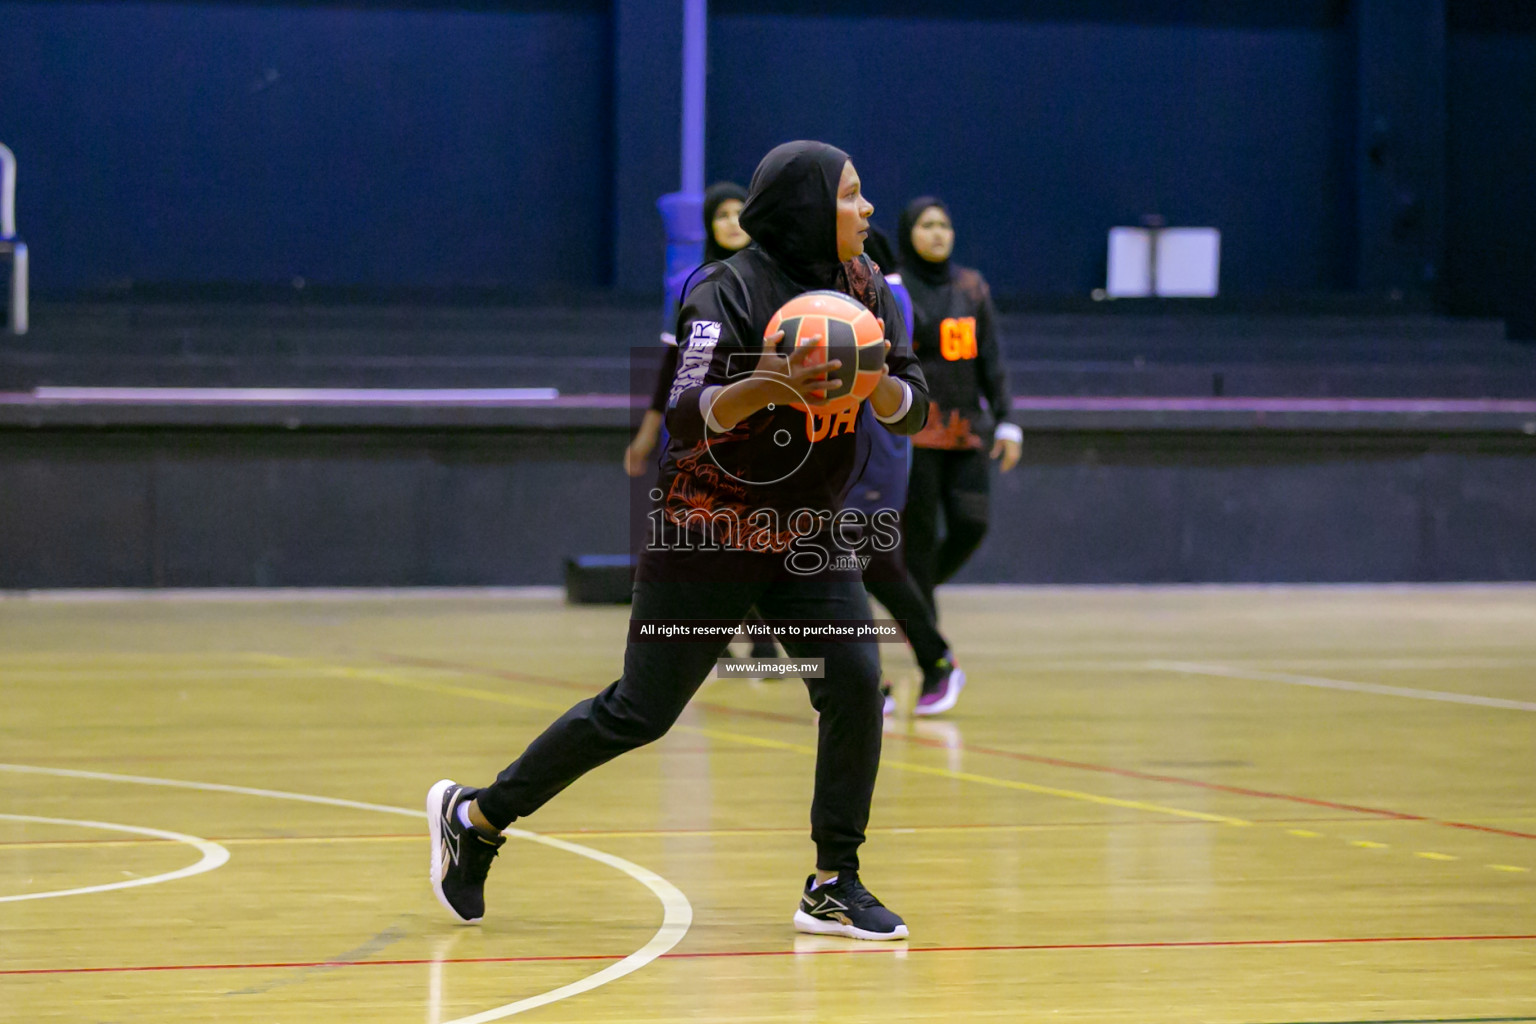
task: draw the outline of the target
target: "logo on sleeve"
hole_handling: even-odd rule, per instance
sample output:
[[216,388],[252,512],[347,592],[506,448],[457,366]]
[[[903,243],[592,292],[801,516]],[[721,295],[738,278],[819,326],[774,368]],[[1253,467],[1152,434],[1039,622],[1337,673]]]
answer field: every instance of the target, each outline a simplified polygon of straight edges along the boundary
[[693,322],[680,354],[679,364],[669,394],[669,406],[674,405],[685,391],[703,384],[720,337],[721,322],[698,320]]

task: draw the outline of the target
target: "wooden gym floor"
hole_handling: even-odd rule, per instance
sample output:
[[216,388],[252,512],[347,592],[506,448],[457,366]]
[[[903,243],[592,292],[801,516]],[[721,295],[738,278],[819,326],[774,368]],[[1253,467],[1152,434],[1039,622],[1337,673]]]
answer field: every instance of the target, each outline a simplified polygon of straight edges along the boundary
[[[422,799],[438,777],[485,783],[556,713],[609,682],[618,664],[627,609],[567,609],[552,593],[276,600],[0,600],[0,1021],[483,1022],[525,1012],[535,1021],[1077,1021],[1110,1024],[1536,1021],[1536,587],[1411,588],[969,589],[944,593],[945,624],[972,679],[959,708],[942,720],[891,723],[864,866],[869,886],[908,919],[913,939],[894,948],[796,935],[789,922],[806,871],[813,721],[800,682],[710,682],[669,737],[581,780],[523,827],[492,871],[483,926],[455,926],[429,893]],[[911,672],[905,649],[886,648],[893,673]]]

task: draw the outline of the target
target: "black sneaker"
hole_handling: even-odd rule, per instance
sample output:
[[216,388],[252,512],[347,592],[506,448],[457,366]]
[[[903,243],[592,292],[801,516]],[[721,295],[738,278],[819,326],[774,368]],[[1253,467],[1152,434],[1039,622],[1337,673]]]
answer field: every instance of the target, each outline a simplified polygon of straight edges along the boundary
[[444,778],[429,789],[426,805],[431,846],[431,883],[438,900],[461,922],[478,923],[484,915],[483,886],[490,866],[506,839],[500,836],[492,839],[471,826],[467,828],[458,821],[457,810],[459,805],[474,798],[479,791]]
[[840,935],[863,940],[886,941],[908,938],[908,929],[902,919],[887,908],[863,886],[856,874],[843,875],[833,882],[812,889],[816,877],[813,873],[807,880],[794,920],[797,930],[808,933]]

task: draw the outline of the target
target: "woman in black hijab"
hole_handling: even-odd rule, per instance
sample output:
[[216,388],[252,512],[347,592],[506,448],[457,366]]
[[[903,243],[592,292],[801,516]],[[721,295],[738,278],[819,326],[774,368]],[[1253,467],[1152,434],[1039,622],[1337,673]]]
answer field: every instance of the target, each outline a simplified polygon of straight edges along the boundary
[[703,215],[705,230],[704,263],[724,260],[750,243],[751,238],[740,225],[739,218],[748,196],[747,191],[735,182],[722,181],[710,186],[704,194]]
[[[651,462],[650,457],[660,437],[666,395],[677,366],[677,347],[672,328],[681,295],[669,294],[667,298],[667,324],[662,336],[665,348],[651,402],[634,437],[625,450],[624,463],[626,473],[632,477],[642,476]],[[739,217],[748,192],[735,182],[722,181],[709,186],[703,195],[704,264],[724,260],[750,243],[751,239],[740,226]],[[669,292],[681,292],[698,273],[699,267],[691,267],[667,285]]]
[[[907,434],[920,430],[927,407],[926,388],[889,288],[861,251],[871,208],[847,154],[821,142],[795,142],[771,150],[755,173],[741,222],[756,243],[730,257],[689,293],[677,318],[680,364],[666,403],[669,439],[648,546],[640,555],[622,677],[601,693],[569,709],[484,790],[441,780],[428,794],[433,887],[440,901],[462,922],[482,918],[484,878],[509,823],[532,813],[586,772],[666,733],[705,678],[748,609],[755,605],[770,622],[797,620],[857,627],[871,616],[856,561],[837,557],[869,539],[843,537],[837,528],[841,497],[855,469],[857,412],[830,412],[822,407],[837,361],[812,365],[810,345],[780,353],[781,333],[765,339],[765,328],[780,305],[809,289],[834,289],[859,300],[894,330],[878,385],[866,402],[879,428]],[[782,636],[792,657],[824,659],[824,679],[806,678],[820,730],[811,820],[817,871],[807,879],[794,920],[799,930],[878,940],[906,938],[907,926],[862,886],[857,871],[881,749],[882,703],[875,643],[800,634]],[[682,623],[689,637],[657,637]],[[697,633],[703,623],[720,632]]]
[[[930,414],[925,428],[913,438],[914,452],[905,513],[907,556],[911,573],[938,618],[934,587],[952,577],[978,547],[988,528],[989,485],[986,446],[991,434],[991,458],[1000,459],[1003,472],[1011,470],[1020,458],[1022,433],[1007,420],[1011,401],[996,329],[997,317],[987,283],[978,271],[951,262],[955,231],[947,206],[937,197],[923,196],[911,201],[901,215],[898,230],[902,277],[913,303],[912,341],[930,387]],[[913,713],[933,715],[952,709],[965,682],[965,675],[948,652],[938,665],[925,671],[923,689]],[[939,523],[941,509],[945,530],[941,541]]]

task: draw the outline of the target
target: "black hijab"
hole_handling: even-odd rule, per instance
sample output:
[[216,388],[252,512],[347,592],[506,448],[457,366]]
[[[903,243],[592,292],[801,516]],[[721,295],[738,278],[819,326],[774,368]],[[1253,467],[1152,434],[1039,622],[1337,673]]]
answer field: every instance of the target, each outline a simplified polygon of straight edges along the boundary
[[833,288],[853,294],[847,283],[850,275],[838,258],[836,227],[838,185],[849,156],[843,151],[825,143],[801,140],[778,145],[763,158],[752,177],[749,196],[739,219],[743,228],[794,282],[808,288]]
[[703,218],[705,232],[704,241],[704,262],[724,260],[737,251],[721,246],[716,239],[713,228],[713,220],[720,205],[728,199],[734,199],[744,202],[748,199],[748,192],[738,184],[728,181],[721,181],[710,186],[704,193]]
[[900,263],[905,279],[916,278],[931,286],[937,287],[949,283],[951,270],[949,258],[941,262],[933,262],[918,254],[912,243],[912,231],[926,209],[935,207],[940,209],[953,221],[953,217],[945,203],[939,198],[932,196],[920,196],[909,202],[899,218],[897,242],[900,250]]
[[886,276],[896,273],[899,266],[890,247],[890,241],[883,231],[871,224],[868,230],[864,248],[865,253]]

